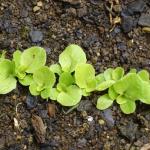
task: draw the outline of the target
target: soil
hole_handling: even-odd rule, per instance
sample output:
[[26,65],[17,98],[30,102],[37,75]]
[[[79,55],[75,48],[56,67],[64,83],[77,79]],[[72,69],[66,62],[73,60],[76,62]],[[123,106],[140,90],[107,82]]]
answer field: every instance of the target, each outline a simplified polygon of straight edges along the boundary
[[[117,4],[117,0],[114,3],[114,10],[110,10],[110,4],[108,0],[38,0],[0,0],[0,49],[7,51],[8,57],[11,57],[13,52],[17,49],[23,50],[34,45],[42,46],[46,49],[47,55],[47,65],[52,64],[58,61],[58,56],[69,43],[78,43],[84,50],[87,56],[89,63],[93,64],[97,72],[101,72],[107,68],[112,67],[120,66],[124,67],[126,71],[130,68],[143,69],[150,71],[150,34],[142,32],[143,24],[143,17],[138,24],[138,21],[141,15],[150,14],[150,0],[125,0]],[[138,103],[136,113],[129,115],[124,115],[120,110],[119,106],[116,105],[104,111],[97,110],[95,106],[96,100],[101,93],[96,93],[88,97],[83,97],[81,102],[77,108],[66,114],[69,108],[65,108],[54,102],[48,101],[44,101],[39,97],[32,97],[27,90],[29,89],[18,84],[17,89],[9,94],[0,96],[0,149],[3,150],[76,150],[139,150],[146,144],[150,143],[150,106]],[[113,29],[109,17],[112,13],[112,19],[116,18],[117,16],[121,18],[122,22],[115,25]],[[145,25],[150,26],[148,20]]]

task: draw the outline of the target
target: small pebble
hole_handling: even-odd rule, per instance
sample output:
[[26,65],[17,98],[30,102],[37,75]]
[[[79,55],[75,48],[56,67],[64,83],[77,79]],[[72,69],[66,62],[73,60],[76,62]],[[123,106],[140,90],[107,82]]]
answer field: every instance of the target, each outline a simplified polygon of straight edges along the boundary
[[34,12],[36,12],[40,10],[40,7],[39,6],[35,6],[33,9]]
[[38,1],[40,2],[37,2],[37,6],[40,7],[44,6],[43,5],[42,1]]
[[105,123],[105,121],[101,119],[98,121],[100,125],[104,125]]
[[87,120],[90,122],[94,121],[93,120],[93,117],[91,116],[87,116]]

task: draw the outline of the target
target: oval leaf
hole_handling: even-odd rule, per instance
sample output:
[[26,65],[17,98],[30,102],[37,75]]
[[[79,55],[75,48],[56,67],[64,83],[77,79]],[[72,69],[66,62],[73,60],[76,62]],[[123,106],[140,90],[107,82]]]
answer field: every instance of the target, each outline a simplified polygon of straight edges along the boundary
[[29,86],[29,90],[31,94],[35,96],[40,95],[40,93],[41,92],[37,91],[37,86],[38,86],[35,82],[31,82],[33,83]]
[[116,100],[118,104],[123,104],[127,102],[127,101],[131,101],[131,100],[123,95],[119,95],[121,96],[118,96]]
[[120,105],[120,107],[123,113],[127,114],[131,114],[131,113],[135,112],[136,106],[135,101],[128,101],[125,103]]
[[44,66],[46,62],[46,53],[44,49],[40,47],[34,46],[30,48],[25,50],[22,54],[21,57],[20,64],[22,69],[20,70],[24,70],[28,73],[33,73],[39,68],[42,66]]
[[30,86],[28,85],[32,84],[33,80],[33,75],[29,74],[30,75],[26,75],[23,79],[19,79],[19,81],[22,85],[26,86]]
[[113,69],[112,68],[108,68],[108,69],[104,71],[104,77],[106,81],[108,80],[112,80],[112,75]]
[[117,68],[113,70],[112,75],[112,79],[116,81],[122,78],[124,74],[124,69],[121,67],[117,67]]
[[141,70],[143,71],[138,72],[138,74],[142,80],[150,82],[149,81],[149,75],[148,71],[144,70]]
[[92,65],[88,64],[78,64],[75,69],[75,80],[77,85],[81,88],[85,88],[87,92],[89,92],[95,89],[96,85],[95,72],[95,71]]
[[67,47],[65,49],[59,56],[59,62],[61,66],[63,71],[66,72],[72,72],[74,71],[77,64],[82,63],[86,63],[86,56],[84,52],[81,47],[77,46],[79,45],[72,44]]
[[50,70],[54,73],[59,74],[57,75],[61,75],[62,71],[61,66],[58,64],[54,64],[50,66]]
[[16,82],[17,82],[15,78],[11,76],[2,81],[0,81],[0,94],[6,94],[10,92],[14,89],[16,88]]
[[73,106],[79,103],[81,99],[82,93],[81,89],[74,85],[69,86],[66,91],[67,92],[62,92],[58,95],[57,100],[61,105],[66,106]]
[[46,66],[44,66],[35,71],[35,73],[33,75],[33,79],[40,88],[41,86],[41,90],[45,88],[50,87],[50,88],[54,85],[55,81],[55,74],[49,70],[50,69]]
[[59,92],[56,88],[52,88],[50,91],[50,96],[49,96],[51,100],[57,100],[58,94],[59,96]]
[[115,91],[112,85],[110,88],[109,86],[108,94],[111,99],[114,100],[118,97],[118,95]]
[[96,105],[97,109],[103,110],[106,109],[112,105],[113,104],[113,100],[107,95],[109,94],[105,94],[105,95],[99,97],[97,103],[97,107]]
[[15,67],[14,63],[9,60],[5,59],[4,60],[0,62],[0,81],[2,81],[9,77],[9,76],[13,76],[14,75]]
[[96,90],[101,91],[105,90],[110,87],[116,82],[112,80],[108,80],[101,83],[102,84],[97,85]]

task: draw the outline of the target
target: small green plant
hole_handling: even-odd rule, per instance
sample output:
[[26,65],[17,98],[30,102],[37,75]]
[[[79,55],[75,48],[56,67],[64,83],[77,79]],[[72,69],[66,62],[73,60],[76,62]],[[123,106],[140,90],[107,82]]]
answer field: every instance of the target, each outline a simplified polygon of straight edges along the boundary
[[150,104],[150,88],[149,75],[147,71],[143,70],[138,73],[129,73],[119,80],[114,83],[112,87],[108,90],[108,94],[100,97],[98,100],[97,104],[97,108],[101,110],[105,109],[111,106],[114,100],[119,104],[121,109],[125,114],[129,114],[134,112],[136,108],[136,106],[135,101],[139,100],[144,103],[149,104]]
[[59,79],[55,89],[53,90],[56,92],[50,94],[50,98],[54,99],[52,100],[57,100],[61,105],[66,106],[72,106],[77,105],[80,101],[82,96],[82,92],[81,88],[76,85],[74,75],[76,66],[81,63],[86,63],[86,56],[84,52],[80,46],[73,44],[71,45],[70,45],[60,54],[59,59],[59,64],[55,64],[50,66],[50,70],[54,73],[58,75],[59,75]]
[[33,74],[36,70],[42,66],[44,66],[46,62],[46,53],[44,49],[40,47],[35,46],[33,47],[32,47],[28,49],[27,49],[22,52],[18,50],[15,52],[14,52],[13,56],[13,60],[15,63],[15,72],[17,77],[22,80],[23,79],[24,79],[27,74]]
[[29,90],[31,94],[36,96],[40,95],[44,99],[50,99],[56,101],[62,105],[72,107],[71,110],[75,108],[79,103],[83,95],[84,96],[89,96],[93,92],[97,91],[98,92],[104,91],[106,94],[99,96],[96,107],[101,110],[107,109],[109,107],[116,101],[123,113],[128,114],[133,113],[136,108],[136,100],[146,104],[150,104],[150,85],[149,74],[146,70],[142,70],[138,72],[134,69],[131,69],[126,75],[123,68],[119,67],[115,68],[109,68],[102,73],[96,75],[94,67],[90,64],[87,63],[86,56],[82,48],[75,44],[71,44],[60,54],[59,59],[59,63],[54,64],[49,67],[45,66],[46,60],[46,53],[44,49],[40,47],[34,46],[21,52],[22,51],[17,50],[14,52],[12,61],[5,58],[5,51],[0,56],[0,94],[5,94],[11,91],[16,88],[17,79],[19,83],[25,86],[29,86]]
[[29,89],[32,95],[40,95],[43,97],[41,98],[47,99],[50,95],[50,91],[55,83],[55,77],[54,73],[50,71],[50,70],[47,66],[43,66],[41,67],[33,73],[33,79],[31,83],[30,84]]

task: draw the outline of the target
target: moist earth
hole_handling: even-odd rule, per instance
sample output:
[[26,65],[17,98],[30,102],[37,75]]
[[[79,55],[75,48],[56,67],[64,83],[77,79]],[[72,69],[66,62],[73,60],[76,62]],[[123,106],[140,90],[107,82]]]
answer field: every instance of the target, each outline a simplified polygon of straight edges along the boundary
[[[110,67],[122,66],[127,71],[131,68],[136,68],[137,70],[144,69],[150,70],[150,0],[126,0],[122,1],[114,0],[41,0],[0,0],[0,50],[7,50],[7,57],[11,58],[13,53],[16,49],[23,50],[34,45],[45,47],[47,55],[47,66],[58,61],[58,56],[68,44],[75,43],[81,46],[84,50],[87,56],[88,62],[94,65],[97,73],[101,72]],[[144,150],[148,150],[150,142],[150,106],[138,103],[136,112],[130,115],[124,115],[120,110],[119,106],[115,104],[109,109],[102,111],[96,110],[96,100],[102,93],[95,93],[88,97],[83,97],[81,102],[77,108],[71,111],[67,108],[61,106],[57,103],[50,101],[45,101],[38,97],[34,97],[30,95],[28,88],[22,86],[18,84],[16,89],[9,94],[0,96],[0,150],[9,150],[140,150],[145,145]],[[117,16],[121,21],[114,23]],[[111,10],[111,3],[114,4]]]

